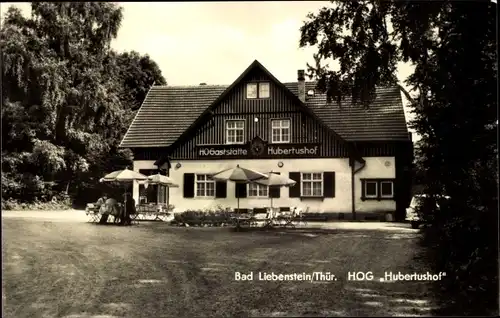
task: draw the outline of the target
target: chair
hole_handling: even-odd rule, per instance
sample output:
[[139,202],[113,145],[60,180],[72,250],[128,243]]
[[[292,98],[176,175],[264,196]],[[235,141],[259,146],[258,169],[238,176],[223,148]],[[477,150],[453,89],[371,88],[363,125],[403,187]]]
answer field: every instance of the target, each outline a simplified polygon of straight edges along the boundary
[[155,217],[155,220],[164,221],[166,221],[168,217],[169,215],[170,217],[170,213],[173,208],[171,209],[171,206],[167,206],[167,204],[159,204],[157,210]]
[[266,223],[269,218],[268,217],[268,210],[265,208],[254,208],[253,211],[251,219],[251,225],[256,226],[257,226],[259,222],[264,222]]
[[288,226],[294,227],[293,220],[293,214],[290,208],[291,207],[280,207],[279,210],[279,215],[277,219],[278,219],[280,225],[285,227]]
[[101,207],[94,203],[87,203],[87,205],[85,211],[86,214],[89,218],[88,222],[98,222],[100,218],[99,210],[100,208]]
[[303,213],[302,209],[298,209],[296,208],[294,212],[295,212],[294,220],[295,219],[297,223],[298,224],[302,223],[306,226],[307,226],[307,222],[304,216],[306,214],[309,212],[309,207],[306,207],[306,209]]

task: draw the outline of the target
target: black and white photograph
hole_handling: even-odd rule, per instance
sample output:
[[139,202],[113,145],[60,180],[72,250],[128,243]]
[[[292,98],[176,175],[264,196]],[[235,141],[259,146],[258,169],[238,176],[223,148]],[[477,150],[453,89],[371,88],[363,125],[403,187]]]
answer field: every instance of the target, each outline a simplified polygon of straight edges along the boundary
[[1,215],[2,253],[2,318],[283,317],[388,317],[499,316],[499,237],[497,1],[335,0],[329,1],[91,2],[4,2],[0,4],[2,150]]

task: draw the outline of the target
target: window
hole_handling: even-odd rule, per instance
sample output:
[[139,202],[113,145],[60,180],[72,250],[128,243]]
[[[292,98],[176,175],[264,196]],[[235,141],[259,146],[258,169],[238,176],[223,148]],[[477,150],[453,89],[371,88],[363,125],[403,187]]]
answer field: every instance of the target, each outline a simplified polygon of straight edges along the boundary
[[256,99],[258,96],[257,87],[258,87],[257,83],[248,83],[247,86],[247,98],[250,99]]
[[277,119],[271,121],[272,129],[272,142],[275,143],[289,143],[290,141],[290,120],[288,119]]
[[215,182],[210,175],[198,174],[196,176],[196,184],[195,182],[196,190],[196,196],[199,197],[215,197]]
[[262,82],[258,83],[248,83],[247,86],[246,93],[246,97],[247,99],[268,98],[270,97],[270,83],[268,82]]
[[381,200],[382,199],[394,199],[394,179],[362,179],[362,200],[371,199]]
[[386,198],[392,198],[393,196],[393,182],[391,181],[383,181],[382,180],[380,189],[381,193],[381,197]]
[[248,196],[251,197],[268,197],[268,186],[253,183],[249,183],[251,184],[248,184]]
[[226,123],[226,144],[242,144],[244,141],[244,120],[228,120]]
[[270,84],[268,83],[259,83],[259,98],[269,98],[270,96]]
[[365,197],[368,198],[376,198],[377,196],[377,187],[378,189],[377,182],[375,181],[366,181],[365,186]]
[[313,197],[319,197],[323,196],[323,173],[302,173],[301,180],[301,196],[306,197],[310,196]]

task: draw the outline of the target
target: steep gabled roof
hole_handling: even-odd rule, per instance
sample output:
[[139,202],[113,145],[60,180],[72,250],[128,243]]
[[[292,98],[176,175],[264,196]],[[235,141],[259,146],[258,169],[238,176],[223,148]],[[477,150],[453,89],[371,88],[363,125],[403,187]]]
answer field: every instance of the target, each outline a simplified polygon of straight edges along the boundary
[[[120,145],[123,148],[148,147],[168,147],[180,142],[189,135],[189,131],[194,128],[210,114],[212,109],[221,102],[242,79],[253,69],[257,67],[264,71],[275,84],[283,89],[292,100],[305,111],[342,139],[349,141],[382,141],[409,140],[408,132],[400,93],[397,87],[377,89],[377,97],[368,110],[351,106],[349,99],[343,101],[342,106],[332,103],[327,103],[325,94],[316,93],[312,96],[306,95],[306,102],[302,103],[298,97],[298,82],[281,84],[264,66],[255,60],[238,78],[234,83],[228,86],[211,85],[189,86],[154,86],[149,92]],[[315,88],[316,82],[306,82],[306,92]]]
[[227,86],[153,86],[147,95],[141,107],[138,111],[119,147],[127,148],[138,147],[165,147],[169,146],[177,140],[181,135],[207,108],[209,104],[215,100],[223,93]]
[[[399,140],[403,141],[410,140],[401,95],[399,87],[391,87],[377,88],[375,100],[370,104],[369,108],[365,109],[360,106],[353,106],[349,97],[342,101],[340,105],[335,102],[327,103],[326,94],[321,94],[315,91],[313,96],[306,96],[306,106],[312,110],[316,115],[324,120],[330,128],[349,141],[395,141]],[[296,82],[294,83],[284,83],[294,94],[298,94],[298,86]],[[316,82],[306,82],[306,92],[315,90]]]

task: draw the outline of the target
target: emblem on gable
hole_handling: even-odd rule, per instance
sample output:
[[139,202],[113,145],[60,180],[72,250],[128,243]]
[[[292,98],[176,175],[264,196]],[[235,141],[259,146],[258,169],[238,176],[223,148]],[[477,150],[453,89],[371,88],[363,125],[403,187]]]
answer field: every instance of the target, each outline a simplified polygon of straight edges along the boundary
[[251,141],[250,145],[250,149],[251,155],[255,156],[259,156],[263,155],[265,151],[266,143],[263,139],[258,136],[257,136]]

